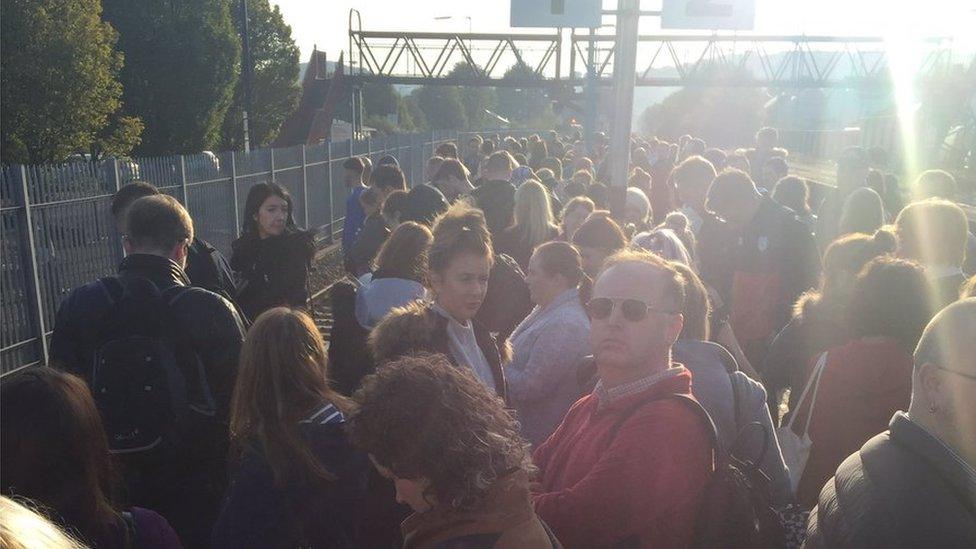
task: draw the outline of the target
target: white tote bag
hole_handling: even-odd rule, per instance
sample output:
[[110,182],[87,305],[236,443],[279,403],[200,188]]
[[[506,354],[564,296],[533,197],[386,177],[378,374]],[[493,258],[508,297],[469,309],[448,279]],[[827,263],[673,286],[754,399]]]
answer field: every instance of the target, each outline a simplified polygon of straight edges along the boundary
[[[827,361],[827,351],[820,355],[808,381],[801,394],[789,421],[786,425],[777,429],[777,435],[784,460],[788,468],[792,489],[795,493],[810,453],[811,441],[808,432],[815,405],[820,379]],[[796,411],[801,408],[812,387],[813,389],[808,413],[802,433],[798,436],[792,429],[793,423],[796,418]]]

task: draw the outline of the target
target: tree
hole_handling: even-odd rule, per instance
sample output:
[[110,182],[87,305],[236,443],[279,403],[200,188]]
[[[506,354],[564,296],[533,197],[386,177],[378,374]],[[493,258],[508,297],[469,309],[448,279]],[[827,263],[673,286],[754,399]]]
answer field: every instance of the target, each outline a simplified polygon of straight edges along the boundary
[[[471,86],[458,89],[469,129],[479,129],[485,127],[485,118],[484,109],[492,109],[496,100],[494,88],[475,86]],[[474,78],[481,75],[467,62],[460,62],[448,73],[447,77]]]
[[[755,132],[761,127],[763,118],[763,107],[768,98],[762,89],[741,86],[729,87],[703,87],[694,86],[682,88],[670,95],[660,103],[648,107],[639,117],[639,126],[644,132],[675,142],[681,135],[688,134],[704,139],[710,146],[728,147],[741,146],[752,142]],[[702,76],[711,79],[721,79],[726,69],[711,66],[703,70],[720,73],[712,76]],[[736,74],[727,74],[730,78]]]
[[4,0],[0,6],[0,116],[2,120],[2,158],[5,163],[43,163],[63,160],[72,153],[85,151],[119,108],[122,87],[117,78],[123,64],[123,56],[112,49],[118,39],[115,30],[100,19],[101,8],[99,0]]
[[363,85],[362,91],[363,109],[365,117],[384,116],[397,113],[400,99],[399,95],[392,85],[387,83],[367,83]]
[[[511,121],[514,125],[524,127],[535,127],[540,120],[551,120],[551,104],[546,95],[545,91],[540,87],[517,88],[513,87],[501,87],[497,93],[498,98],[497,112]],[[526,64],[519,62],[508,69],[501,79],[510,81],[519,80],[537,80],[541,81],[543,77]]]
[[119,33],[118,49],[125,54],[125,65],[122,71],[124,114],[141,118],[146,126],[138,152],[147,155],[195,152],[213,148],[218,142],[222,122],[232,98],[240,57],[239,39],[231,17],[230,0],[187,1],[183,0],[103,0],[104,17]]
[[451,86],[423,86],[414,92],[418,107],[422,111],[430,129],[462,129],[467,127],[467,120],[458,88]]
[[[297,106],[300,94],[298,79],[300,68],[300,52],[291,34],[291,27],[285,23],[277,4],[272,8],[268,0],[248,0],[249,43],[253,66],[253,105],[249,117],[249,131],[252,146],[262,146],[270,144],[277,135],[283,121]],[[224,118],[221,133],[221,147],[225,149],[243,149],[243,80],[239,75],[233,101]],[[236,6],[232,9],[235,29],[242,29],[241,12]]]

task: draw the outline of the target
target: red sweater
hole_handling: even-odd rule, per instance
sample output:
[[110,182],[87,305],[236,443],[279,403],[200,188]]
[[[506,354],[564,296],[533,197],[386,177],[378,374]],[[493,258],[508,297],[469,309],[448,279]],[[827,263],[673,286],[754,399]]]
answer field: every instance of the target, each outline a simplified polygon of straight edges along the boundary
[[[691,547],[694,526],[702,493],[713,467],[710,437],[703,422],[686,404],[667,398],[648,403],[634,411],[634,405],[651,398],[674,393],[691,395],[691,373],[678,365],[683,370],[678,376],[664,380],[637,394],[623,397],[598,410],[598,397],[594,394],[583,397],[570,410],[557,430],[533,455],[540,470],[540,485],[535,487],[533,498],[537,514],[546,521],[566,549],[610,547],[627,540],[637,540],[639,548]],[[614,425],[621,425],[613,437]]]
[[[808,508],[816,505],[823,486],[834,474],[839,465],[872,437],[887,430],[892,416],[897,410],[906,410],[910,400],[913,364],[913,357],[895,341],[887,338],[862,338],[829,350],[827,362],[822,375],[809,430],[812,443],[809,457],[797,489],[797,498],[800,504]],[[793,425],[793,431],[801,432],[809,409],[809,394]],[[819,357],[813,357],[810,370]]]

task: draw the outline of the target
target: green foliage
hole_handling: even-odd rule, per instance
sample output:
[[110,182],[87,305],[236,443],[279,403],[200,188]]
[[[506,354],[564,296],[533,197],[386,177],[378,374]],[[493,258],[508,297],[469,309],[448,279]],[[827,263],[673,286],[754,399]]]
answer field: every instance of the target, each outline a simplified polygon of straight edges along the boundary
[[[492,88],[479,86],[459,87],[459,91],[469,130],[480,129],[486,127],[484,110],[493,108],[496,101],[496,90]],[[467,62],[460,62],[448,73],[447,77],[474,78],[479,76],[478,72]]]
[[[296,107],[299,101],[300,87],[297,81],[300,70],[300,52],[291,34],[291,27],[285,23],[278,6],[271,7],[269,0],[248,0],[249,43],[253,64],[253,112],[249,112],[249,124],[251,147],[269,145],[277,135],[284,120]],[[243,79],[239,76],[232,103],[223,121],[221,132],[221,149],[243,150]],[[241,13],[235,1],[232,10],[235,30],[242,28]]]
[[414,92],[419,109],[423,112],[429,129],[459,129],[468,127],[466,115],[461,99],[461,95],[457,87],[449,86],[423,86]]
[[[43,163],[63,160],[70,154],[88,149],[99,131],[105,127],[111,115],[119,109],[122,89],[117,77],[123,63],[123,56],[112,49],[118,37],[114,29],[100,19],[101,6],[98,0],[4,0],[0,5],[0,117],[2,121],[2,158],[5,163]],[[138,133],[134,124],[129,124],[129,135]]]
[[[548,120],[552,118],[551,103],[542,88],[526,88],[502,87],[497,90],[497,112],[511,121],[514,127],[534,127],[543,120]],[[503,76],[503,80],[527,79],[532,80],[540,80],[544,78],[524,63],[517,63],[508,70]]]
[[399,95],[391,84],[381,83],[368,83],[363,86],[362,95],[364,116],[368,118],[374,115],[384,116],[389,114],[393,114],[397,112],[400,99]]
[[193,152],[214,148],[220,136],[221,125],[232,98],[239,66],[240,50],[238,34],[233,24],[229,0],[188,1],[182,0],[103,0],[104,17],[119,33],[118,49],[126,55],[121,77],[124,89],[123,101],[125,115],[141,117],[146,127],[138,153],[148,155]]
[[411,94],[401,98],[398,108],[398,116],[400,129],[405,132],[422,131],[428,129],[426,117],[420,108],[415,94]]
[[131,151],[141,143],[141,135],[144,130],[144,123],[137,117],[114,115],[109,122],[97,135],[90,148],[92,157],[96,159],[106,157],[127,157]]
[[[703,139],[711,146],[738,146],[751,142],[756,131],[761,127],[763,119],[763,107],[767,99],[763,89],[739,86],[735,87],[685,87],[671,94],[660,103],[648,107],[639,117],[639,126],[643,132],[675,142],[682,134],[689,134]],[[718,68],[707,68],[708,71],[718,71]]]

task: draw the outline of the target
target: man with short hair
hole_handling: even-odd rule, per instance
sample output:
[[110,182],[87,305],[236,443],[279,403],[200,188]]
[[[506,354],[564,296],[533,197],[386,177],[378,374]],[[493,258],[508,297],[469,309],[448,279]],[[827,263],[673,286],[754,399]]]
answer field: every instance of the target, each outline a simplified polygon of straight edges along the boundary
[[763,167],[762,176],[762,185],[765,190],[771,191],[778,181],[789,174],[789,166],[785,158],[781,156],[774,156],[766,160]]
[[691,375],[685,367],[672,362],[671,349],[683,326],[684,280],[671,265],[648,251],[622,251],[607,260],[596,281],[587,309],[591,322],[590,339],[599,379],[594,391],[574,404],[554,434],[534,452],[534,459],[540,470],[539,483],[532,496],[538,515],[545,520],[565,547],[687,547],[692,545],[694,526],[704,489],[713,467],[710,429],[692,408],[678,398],[691,397]]
[[474,189],[471,194],[476,204],[484,213],[489,230],[493,236],[497,237],[514,222],[515,187],[510,181],[516,165],[514,158],[508,151],[503,150],[494,152],[485,162],[483,183]]
[[342,162],[343,174],[343,182],[348,192],[346,201],[345,220],[343,226],[341,241],[344,255],[348,255],[365,220],[365,216],[360,201],[360,197],[365,188],[363,174],[365,166],[361,158],[357,157],[350,157]]
[[[92,384],[110,353],[109,347],[125,344],[128,351],[139,342],[137,336],[148,339],[144,352],[148,357],[159,349],[148,341],[166,341],[186,380],[180,385],[170,377],[172,390],[185,393],[187,410],[173,408],[173,413],[185,413],[180,423],[163,424],[141,416],[133,418],[179,434],[172,440],[120,454],[130,503],[158,511],[169,519],[187,547],[209,546],[209,530],[216,518],[223,487],[228,437],[227,425],[229,405],[237,374],[238,358],[244,335],[243,324],[234,307],[225,298],[205,289],[191,286],[184,270],[194,232],[191,217],[177,200],[165,194],[141,197],[128,207],[125,219],[125,259],[121,262],[117,276],[100,279],[72,291],[58,308],[51,345],[52,364],[77,375]],[[110,387],[118,400],[141,379],[128,378]],[[146,403],[126,399],[119,401],[141,409]],[[97,403],[106,395],[94,390]],[[116,417],[127,409],[110,409]],[[110,448],[121,442],[111,437]],[[148,393],[138,400],[152,398]]]
[[784,149],[778,147],[779,141],[778,129],[771,127],[763,127],[755,134],[755,148],[749,149],[745,151],[751,167],[751,176],[754,181],[763,181],[763,171],[768,160],[775,157],[786,157],[789,153]]
[[[232,303],[236,303],[237,289],[232,269],[223,254],[209,243],[194,234],[188,250],[185,271],[192,285],[209,290],[220,295]],[[110,208],[119,236],[124,238],[127,233],[125,226],[126,214],[132,203],[141,198],[161,194],[154,185],[144,181],[133,181],[119,189],[113,196]]]
[[823,489],[808,522],[808,535],[804,547],[809,549],[879,547],[905,549],[920,547],[976,547],[976,359],[976,298],[968,298],[952,304],[936,315],[924,330],[915,352],[911,402],[908,413],[896,412],[889,425],[889,430],[872,438],[842,463]]
[[965,259],[968,234],[966,214],[961,207],[947,200],[939,199],[929,199],[908,205],[899,213],[895,223],[899,244],[899,255],[916,261],[923,265],[930,285],[930,299],[934,313],[958,298],[960,286],[967,280],[962,268]]
[[806,225],[799,220],[794,212],[772,200],[768,195],[761,194],[750,177],[744,171],[728,169],[715,178],[708,193],[706,207],[727,221],[733,240],[727,253],[731,265],[718,271],[726,280],[717,280],[705,272],[708,283],[718,290],[729,307],[730,323],[750,363],[755,366],[762,365],[769,343],[791,318],[793,305],[802,293],[818,284],[821,269],[819,253],[812,235]]
[[392,193],[399,190],[406,191],[407,187],[404,175],[398,166],[380,164],[374,170],[371,176],[370,183],[370,187],[377,187],[381,193],[383,200]]
[[445,158],[449,158],[458,159],[458,149],[456,144],[452,142],[445,142],[438,145],[435,150],[435,155]]
[[483,142],[482,138],[477,135],[473,135],[467,142],[467,150],[464,155],[463,164],[468,170],[470,174],[477,174],[481,158],[481,149]]

